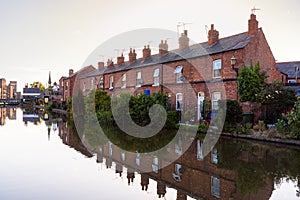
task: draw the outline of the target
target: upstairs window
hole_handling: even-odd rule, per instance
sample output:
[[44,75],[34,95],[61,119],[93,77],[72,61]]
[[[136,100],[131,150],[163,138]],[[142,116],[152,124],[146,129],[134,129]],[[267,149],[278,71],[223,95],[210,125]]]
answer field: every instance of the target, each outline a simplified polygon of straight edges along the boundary
[[104,82],[103,81],[103,77],[101,77],[99,83],[100,87],[103,88]]
[[154,84],[152,85],[157,86],[159,86],[159,69],[155,69],[154,72],[153,76],[154,78]]
[[126,74],[123,74],[121,81],[121,88],[126,88]]
[[176,96],[176,110],[177,110],[181,111],[183,108],[183,94],[181,93],[177,93]]
[[221,72],[222,64],[221,59],[219,59],[214,61],[213,62],[213,78],[221,78]]
[[288,83],[296,83],[296,80],[294,79],[290,79],[292,80],[288,80]]
[[113,89],[113,87],[114,77],[112,76],[110,76],[109,87],[109,89]]
[[136,87],[141,87],[141,86],[143,83],[142,76],[141,72],[137,72],[136,77]]
[[184,78],[182,73],[183,67],[181,66],[177,66],[174,72],[174,73],[176,77],[176,83],[182,83]]
[[83,91],[86,91],[86,85],[84,80],[83,85]]
[[89,88],[93,89],[94,87],[94,78],[92,78],[91,81],[91,87]]

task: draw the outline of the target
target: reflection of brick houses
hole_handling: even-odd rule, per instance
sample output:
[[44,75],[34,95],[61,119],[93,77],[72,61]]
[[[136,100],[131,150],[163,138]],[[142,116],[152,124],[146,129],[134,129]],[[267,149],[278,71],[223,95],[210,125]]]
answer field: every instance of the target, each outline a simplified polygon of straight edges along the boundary
[[6,99],[7,95],[7,92],[6,79],[2,78],[0,80],[0,99]]
[[79,73],[79,77],[85,74],[95,70],[96,69],[92,66],[87,66],[81,69],[76,72],[72,69],[69,70],[69,76],[67,77],[62,76],[60,80],[59,81],[59,90],[62,91],[63,91],[63,101],[67,101],[68,99],[72,98],[74,91],[74,89],[79,88],[79,81],[78,79],[78,83],[76,86],[75,84],[77,76]]
[[[212,24],[208,34],[208,41],[190,46],[187,30],[183,32],[179,39],[179,48],[169,52],[167,42],[162,40],[159,46],[159,53],[151,56],[151,47],[145,46],[142,53],[143,57],[138,59],[134,49],[131,49],[128,55],[129,59],[125,62],[123,54],[118,58],[115,64],[109,59],[105,71],[101,70],[94,78],[94,82],[91,81],[93,77],[82,77],[80,84],[80,88],[86,90],[95,85],[99,88],[106,90],[112,95],[127,92],[136,94],[141,93],[151,94],[154,92],[161,91],[169,94],[171,104],[173,109],[182,110],[198,110],[198,118],[200,118],[201,102],[204,97],[212,100],[212,109],[218,109],[218,99],[237,99],[237,75],[231,64],[231,58],[236,58],[236,63],[234,67],[240,69],[245,65],[249,67],[251,63],[255,64],[259,62],[262,69],[267,71],[268,78],[268,82],[275,80],[282,80],[282,74],[276,70],[275,60],[264,34],[262,28],[258,28],[258,22],[255,15],[251,13],[251,17],[248,22],[248,31],[227,37],[223,38],[219,38],[219,33]],[[191,88],[187,87],[191,84]]]
[[[229,169],[218,166],[219,158],[219,154],[216,147],[205,157],[201,154],[202,150],[202,140],[195,140],[186,152],[181,152],[178,148],[179,143],[171,145],[167,153],[163,157],[165,159],[157,158],[156,156],[145,154],[136,155],[122,150],[110,142],[97,148],[97,162],[101,162],[106,161],[107,168],[111,167],[114,162],[116,165],[116,172],[122,177],[123,168],[127,168],[130,173],[126,173],[129,185],[136,180],[133,173],[143,171],[147,164],[152,171],[141,174],[141,190],[148,190],[149,179],[157,181],[157,193],[158,197],[163,197],[166,193],[166,187],[174,188],[177,192],[177,197],[185,200],[188,196],[197,199],[269,199],[274,188],[273,182],[272,178],[264,177],[263,184],[256,192],[248,193],[244,196],[238,188],[238,171]],[[242,156],[237,158],[237,164],[240,162],[257,162],[258,157],[253,157],[250,152],[243,152]],[[176,154],[180,156],[175,162],[169,160],[171,154]],[[162,163],[167,164],[163,169],[159,167]],[[239,175],[243,176],[244,174]]]

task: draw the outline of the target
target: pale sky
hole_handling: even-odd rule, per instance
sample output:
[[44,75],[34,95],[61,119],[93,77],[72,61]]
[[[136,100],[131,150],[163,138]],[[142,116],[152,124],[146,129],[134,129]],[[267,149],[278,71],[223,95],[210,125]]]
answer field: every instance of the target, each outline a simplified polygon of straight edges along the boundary
[[[107,1],[99,0],[0,0],[0,25],[1,29],[0,46],[0,77],[4,77],[8,81],[17,79],[19,91],[27,82],[40,81],[45,84],[48,79],[48,74],[51,70],[52,81],[58,81],[62,75],[68,75],[68,68],[80,69],[89,55],[100,45],[114,36],[133,30],[145,28],[153,28],[170,30],[176,32],[178,22],[192,23],[186,26],[189,32],[189,37],[196,42],[205,42],[207,38],[205,27],[213,23],[220,34],[220,38],[247,31],[249,18],[253,7],[260,8],[256,13],[260,28],[262,27],[276,60],[281,61],[293,61],[300,60],[300,42],[299,38],[300,28],[299,24],[300,16],[300,0],[211,0],[153,0],[149,1],[137,0],[111,0]],[[159,41],[153,41],[149,44],[157,48]],[[105,55],[111,57],[117,57],[116,52],[111,55]],[[103,61],[103,57],[99,56],[99,61]],[[170,39],[177,42],[177,37]],[[146,38],[145,45],[149,42]],[[125,60],[129,59],[125,54]]]

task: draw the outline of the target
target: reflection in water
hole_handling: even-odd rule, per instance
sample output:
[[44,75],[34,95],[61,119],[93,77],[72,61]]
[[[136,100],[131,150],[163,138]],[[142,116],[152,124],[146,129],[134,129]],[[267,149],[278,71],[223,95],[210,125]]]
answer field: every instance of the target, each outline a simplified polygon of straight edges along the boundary
[[[152,194],[157,198],[161,198],[181,200],[194,199],[271,199],[279,196],[289,191],[289,199],[298,198],[299,194],[300,158],[299,147],[285,147],[278,145],[232,139],[233,138],[221,138],[217,144],[207,156],[203,157],[203,139],[195,139],[192,144],[186,152],[182,151],[185,140],[191,138],[178,137],[175,143],[169,143],[163,158],[149,153],[141,152],[133,154],[119,148],[114,143],[109,141],[100,145],[91,144],[90,138],[95,139],[94,135],[83,136],[82,141],[75,131],[72,124],[68,124],[63,117],[50,114],[45,118],[43,114],[37,114],[40,118],[43,135],[41,137],[45,142],[45,146],[52,144],[56,141],[63,151],[58,153],[64,154],[68,146],[83,155],[85,163],[93,162],[97,166],[102,166],[91,175],[101,180],[101,184],[106,184],[107,179],[102,179],[104,174],[113,175],[111,179],[116,182],[124,179],[124,185],[131,193],[133,187],[148,200]],[[12,119],[16,118],[15,110],[6,109],[0,109],[1,115]],[[63,167],[63,164],[56,161],[59,156],[46,164],[55,166],[50,171]],[[181,154],[180,158],[173,162],[168,159],[171,154]],[[1,187],[6,185],[9,178],[4,177],[0,189],[0,199],[2,199]],[[71,172],[76,169],[76,165],[83,164],[76,160],[73,168],[67,169]],[[115,199],[115,187],[110,192],[111,197],[107,199]],[[105,193],[102,185],[96,185],[100,193]],[[140,170],[146,166],[150,169],[147,173]],[[33,126],[26,127],[22,124],[21,126],[30,131]],[[79,172],[83,179],[87,172]],[[32,162],[28,162],[30,167],[36,169]],[[25,114],[33,114],[28,112],[23,114],[23,123]],[[31,140],[39,135],[33,134]],[[92,180],[89,186],[96,184]],[[45,190],[41,192],[50,195]],[[133,193],[131,199],[136,199]],[[28,153],[26,160],[30,160]],[[30,180],[35,177],[28,176]],[[25,130],[20,135],[24,136]],[[122,186],[116,183],[116,187]],[[68,178],[64,176],[61,180]],[[52,187],[58,183],[54,182]],[[42,161],[47,162],[48,158]],[[28,118],[27,123],[31,123]],[[66,184],[71,184],[66,180]],[[77,181],[71,179],[68,181]],[[46,133],[48,136],[48,143]]]
[[0,126],[2,126],[6,124],[6,118],[8,117],[9,120],[15,120],[17,119],[16,114],[17,107],[0,107]]
[[[89,153],[82,143],[77,135],[73,133],[71,127],[67,128],[65,122],[59,124],[59,133],[64,143],[74,148],[89,157],[96,153],[98,163],[102,163],[105,159],[105,166],[110,169],[115,162],[115,173],[122,177],[125,167],[129,186],[136,180],[136,172],[140,173],[140,180],[141,190],[148,191],[149,178],[157,182],[157,195],[160,199],[165,196],[167,191],[166,187],[177,189],[177,199],[187,199],[187,197],[197,199],[270,199],[274,189],[274,183],[279,186],[283,179],[287,178],[294,181],[299,180],[300,170],[300,154],[298,149],[291,149],[280,146],[248,141],[237,140],[230,138],[221,138],[219,142],[207,156],[203,158],[202,149],[202,140],[198,139],[194,141],[188,151],[184,152],[180,158],[173,163],[169,163],[167,167],[160,169],[160,163],[168,162],[167,158],[164,160],[146,153],[131,154],[117,148],[112,142],[108,142],[94,149],[92,153]],[[176,144],[169,146],[168,153],[181,153],[181,137]],[[140,165],[150,165],[153,171],[148,173],[143,173],[138,170]],[[298,186],[294,189],[295,195],[299,194],[299,182]]]

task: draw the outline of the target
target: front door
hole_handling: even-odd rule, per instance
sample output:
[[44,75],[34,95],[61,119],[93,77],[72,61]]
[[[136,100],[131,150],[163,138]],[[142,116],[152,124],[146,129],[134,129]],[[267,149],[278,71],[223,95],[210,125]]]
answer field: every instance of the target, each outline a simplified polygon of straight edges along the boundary
[[202,114],[201,114],[203,110],[203,106],[204,96],[204,92],[199,92],[198,95],[198,120],[199,120],[203,119]]

